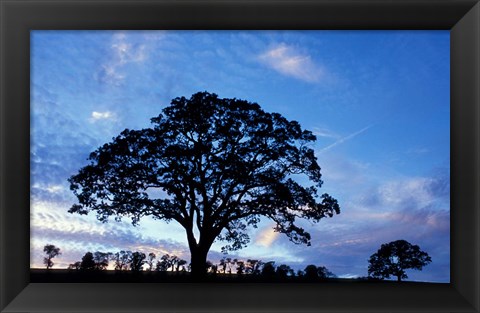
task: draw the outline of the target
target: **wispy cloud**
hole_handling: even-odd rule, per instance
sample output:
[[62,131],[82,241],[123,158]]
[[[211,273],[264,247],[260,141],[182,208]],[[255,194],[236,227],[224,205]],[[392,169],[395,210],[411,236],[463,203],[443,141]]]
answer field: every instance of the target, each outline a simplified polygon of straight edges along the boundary
[[91,122],[95,122],[101,120],[115,120],[116,118],[116,116],[114,112],[108,111],[103,112],[93,111],[91,114],[90,120]]
[[274,231],[272,227],[267,227],[258,234],[255,239],[255,244],[266,247],[270,247],[275,241],[278,237],[279,233]]
[[68,207],[66,203],[44,201],[32,203],[31,220],[31,267],[41,267],[43,258],[43,245],[50,243],[54,244],[61,248],[63,253],[62,257],[57,260],[57,267],[65,267],[79,259],[88,251],[107,251],[114,252],[122,250],[140,251],[146,253],[153,252],[160,256],[167,253],[176,255],[188,260],[190,256],[186,243],[170,239],[158,239],[145,233],[144,227],[132,227],[127,221],[107,223],[96,222],[93,216],[83,216],[73,215],[66,212]]
[[134,62],[142,62],[146,59],[146,55],[145,51],[146,47],[144,44],[135,46],[127,41],[127,36],[122,33],[114,36],[114,42],[111,47],[113,51],[115,57],[119,65],[123,65],[127,63]]
[[424,206],[430,205],[437,197],[429,191],[429,186],[433,180],[425,178],[416,178],[405,181],[387,183],[378,190],[378,194],[381,198],[382,203],[387,206],[405,205]]
[[450,188],[449,177],[438,175],[430,177],[411,177],[384,182],[379,186],[373,190],[368,191],[366,195],[360,199],[358,199],[358,203],[366,207],[373,208],[382,208],[382,212],[391,211],[398,211],[410,208],[423,208],[443,204],[447,210],[449,206]]
[[60,185],[54,185],[38,184],[38,183],[32,185],[32,188],[37,189],[51,193],[60,193],[64,191],[65,190],[64,186]]
[[99,76],[100,80],[114,85],[118,85],[126,78],[126,74],[122,71],[122,67],[130,63],[143,63],[147,58],[147,46],[144,44],[134,44],[128,41],[128,36],[122,32],[114,35],[113,37],[113,41],[110,47],[111,54],[107,62],[101,65],[101,71]]
[[263,63],[281,74],[312,83],[317,82],[321,79],[324,74],[324,70],[312,61],[311,56],[299,52],[294,48],[285,44],[280,44],[266,51],[259,56],[259,60]]
[[370,125],[360,130],[348,135],[343,137],[339,139],[333,143],[319,150],[318,153],[321,153],[331,149],[353,138],[361,134],[371,128],[374,125]]
[[313,130],[313,134],[319,137],[330,138],[337,139],[341,138],[341,136],[334,132],[326,128],[320,127],[314,127]]
[[415,147],[417,148],[412,148],[406,151],[406,152],[408,155],[412,155],[416,156],[423,155],[430,152],[430,150],[428,148],[424,147]]

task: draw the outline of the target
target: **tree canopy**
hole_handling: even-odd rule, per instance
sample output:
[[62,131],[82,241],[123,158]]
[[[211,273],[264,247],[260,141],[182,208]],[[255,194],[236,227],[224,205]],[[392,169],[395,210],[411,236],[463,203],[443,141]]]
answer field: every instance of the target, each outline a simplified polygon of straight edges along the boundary
[[298,219],[306,219],[316,222],[341,212],[336,199],[325,193],[320,196],[316,193],[322,185],[320,168],[311,145],[316,139],[312,132],[301,128],[297,121],[289,121],[278,113],[268,113],[262,110],[258,104],[243,100],[222,98],[207,92],[193,94],[190,99],[183,97],[173,99],[160,115],[151,119],[153,127],[139,130],[126,129],[119,135],[90,154],[90,163],[69,179],[71,189],[77,197],[78,203],[72,206],[68,212],[84,214],[95,210],[98,220],[105,221],[112,215],[118,220],[129,216],[135,226],[143,216],[150,216],[156,219],[177,222],[185,229],[191,255],[192,273],[205,272],[207,254],[213,242],[219,240],[225,242],[224,250],[237,250],[249,243],[249,237],[246,231],[249,226],[255,227],[262,216],[275,222],[275,231],[285,234],[293,243],[310,245],[311,235],[297,223]]
[[380,249],[370,257],[368,271],[369,276],[382,279],[385,278],[390,278],[390,276],[396,276],[398,281],[408,278],[408,277],[405,271],[407,269],[422,270],[423,267],[431,263],[431,257],[425,252],[420,250],[419,246],[411,244],[405,240],[398,240],[386,244],[382,244]]

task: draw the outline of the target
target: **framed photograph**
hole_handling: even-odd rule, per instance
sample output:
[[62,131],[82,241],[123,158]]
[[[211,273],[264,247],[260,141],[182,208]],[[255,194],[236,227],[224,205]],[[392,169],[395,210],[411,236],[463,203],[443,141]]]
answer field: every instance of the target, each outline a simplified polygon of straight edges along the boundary
[[480,310],[478,180],[480,4],[476,1],[383,2],[353,1],[290,1],[239,2],[235,1],[129,1],[38,1],[1,1],[2,28],[1,169],[1,312],[38,311],[366,311],[476,312]]

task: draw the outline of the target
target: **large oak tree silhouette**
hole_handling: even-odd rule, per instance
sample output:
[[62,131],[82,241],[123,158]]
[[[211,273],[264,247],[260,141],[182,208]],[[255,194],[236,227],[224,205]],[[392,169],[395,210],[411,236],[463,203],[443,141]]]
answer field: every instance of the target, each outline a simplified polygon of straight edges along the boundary
[[[209,249],[215,240],[226,242],[225,250],[235,250],[243,247],[250,241],[246,231],[248,226],[256,226],[262,216],[275,222],[275,231],[285,234],[293,243],[310,245],[311,235],[296,224],[297,219],[308,219],[315,222],[341,212],[336,200],[327,194],[318,196],[317,191],[322,185],[320,168],[311,145],[316,139],[312,132],[302,129],[297,121],[289,121],[279,114],[264,112],[258,104],[238,99],[224,99],[207,92],[193,94],[190,99],[183,97],[173,99],[170,106],[163,109],[163,114],[151,119],[153,127],[140,130],[125,129],[120,135],[90,154],[90,163],[69,179],[71,189],[78,198],[78,203],[72,206],[68,212],[83,214],[95,211],[99,220],[106,221],[112,215],[118,220],[125,216],[130,217],[134,226],[144,216],[150,216],[156,219],[177,222],[185,229],[191,255],[191,272],[199,277],[206,273],[206,260]],[[302,186],[299,181],[307,181],[309,186]]]

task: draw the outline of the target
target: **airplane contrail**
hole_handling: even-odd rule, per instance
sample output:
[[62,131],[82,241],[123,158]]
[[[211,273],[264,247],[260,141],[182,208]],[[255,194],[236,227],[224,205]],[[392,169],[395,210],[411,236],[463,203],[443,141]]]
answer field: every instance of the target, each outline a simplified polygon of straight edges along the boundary
[[351,139],[364,132],[373,126],[374,125],[370,125],[358,131],[346,136],[341,138],[328,146],[325,147],[319,150],[319,153],[326,151],[336,146],[345,142],[346,141]]

